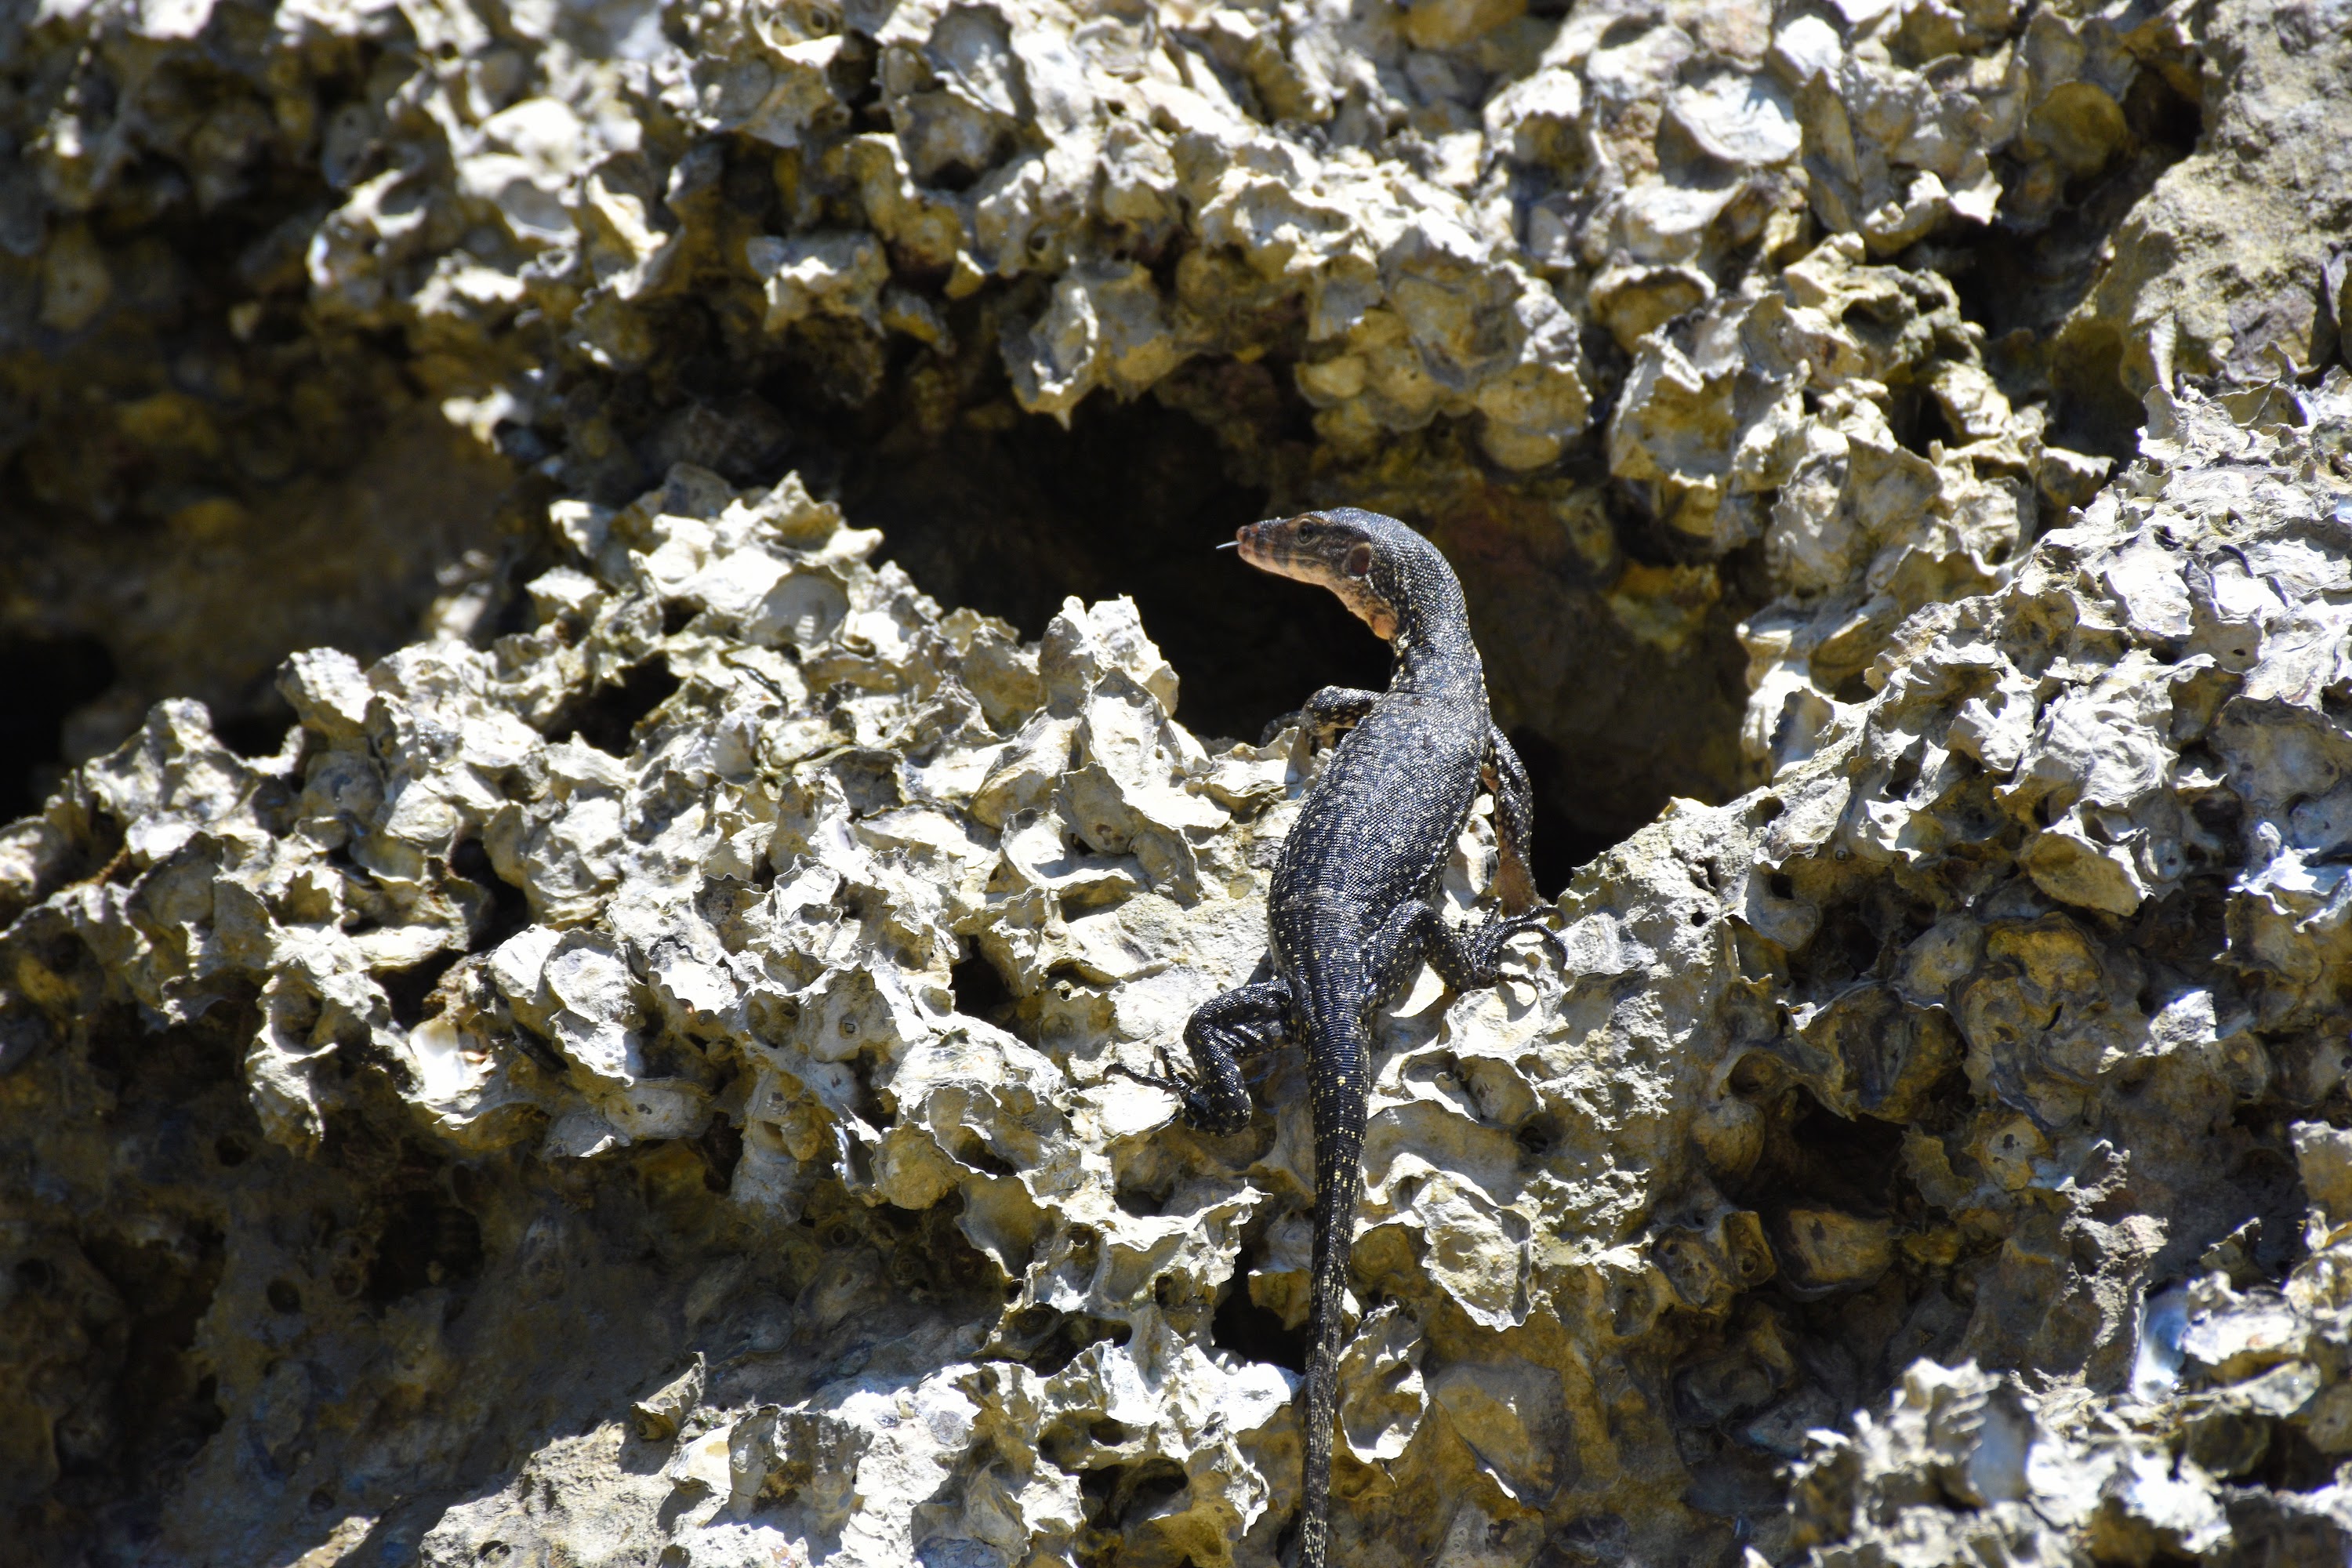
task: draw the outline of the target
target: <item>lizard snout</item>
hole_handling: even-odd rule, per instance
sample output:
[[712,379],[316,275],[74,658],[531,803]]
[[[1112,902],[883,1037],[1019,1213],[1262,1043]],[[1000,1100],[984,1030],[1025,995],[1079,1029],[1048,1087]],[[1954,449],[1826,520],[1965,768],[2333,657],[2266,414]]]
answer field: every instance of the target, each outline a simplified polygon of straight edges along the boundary
[[1292,552],[1282,547],[1288,542],[1280,521],[1263,521],[1246,525],[1236,531],[1234,546],[1243,560],[1263,570],[1277,571]]

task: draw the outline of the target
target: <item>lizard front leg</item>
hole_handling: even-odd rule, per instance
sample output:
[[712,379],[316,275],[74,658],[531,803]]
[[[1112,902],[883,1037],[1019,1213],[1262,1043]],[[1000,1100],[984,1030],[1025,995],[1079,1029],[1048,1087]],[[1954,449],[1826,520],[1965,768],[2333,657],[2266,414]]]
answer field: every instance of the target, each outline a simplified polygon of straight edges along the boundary
[[1373,1007],[1387,1006],[1408,990],[1422,963],[1427,962],[1454,991],[1462,992],[1491,986],[1500,978],[1500,963],[1508,939],[1530,931],[1543,937],[1566,964],[1567,955],[1564,942],[1543,923],[1549,912],[1514,917],[1494,917],[1465,931],[1448,924],[1433,905],[1416,900],[1398,906],[1366,947],[1366,966],[1373,983]]
[[1381,692],[1328,685],[1315,692],[1299,710],[1277,718],[1266,726],[1259,744],[1268,744],[1286,726],[1297,721],[1306,730],[1311,745],[1328,746],[1339,731],[1359,723],[1380,700]]
[[1540,899],[1531,872],[1532,789],[1525,766],[1500,728],[1490,724],[1482,767],[1482,781],[1493,797],[1499,858],[1496,889],[1507,913],[1518,916],[1533,907]]
[[1289,1036],[1292,993],[1280,976],[1219,994],[1192,1012],[1183,1033],[1195,1068],[1191,1082],[1118,1068],[1125,1076],[1179,1095],[1188,1124],[1221,1136],[1242,1131],[1250,1121],[1252,1103],[1239,1068],[1243,1061],[1282,1046]]
[[1444,981],[1457,991],[1492,986],[1500,977],[1500,964],[1507,942],[1516,935],[1530,932],[1540,936],[1566,968],[1570,956],[1563,938],[1547,924],[1549,910],[1514,917],[1493,916],[1465,931],[1438,921],[1444,937],[1431,947],[1430,962]]

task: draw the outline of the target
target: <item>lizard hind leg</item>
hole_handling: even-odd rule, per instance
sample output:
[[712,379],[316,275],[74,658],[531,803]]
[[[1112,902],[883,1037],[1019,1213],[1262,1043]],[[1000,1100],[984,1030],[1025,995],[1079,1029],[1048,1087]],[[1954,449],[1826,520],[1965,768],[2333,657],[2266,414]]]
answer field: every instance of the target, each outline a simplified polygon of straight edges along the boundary
[[1452,933],[1431,903],[1416,900],[1399,904],[1362,946],[1362,959],[1370,1001],[1367,1014],[1391,1005],[1409,992],[1424,962],[1436,962],[1435,954]]
[[1252,1104],[1239,1068],[1242,1061],[1280,1047],[1288,1037],[1293,1002],[1287,983],[1277,977],[1222,994],[1196,1009],[1185,1026],[1184,1037],[1194,1065],[1192,1081],[1173,1087],[1182,1095],[1186,1120],[1192,1125],[1221,1136],[1240,1131],[1250,1121]]
[[1326,686],[1315,692],[1300,709],[1269,721],[1261,736],[1260,745],[1269,744],[1283,729],[1296,721],[1306,731],[1308,747],[1330,746],[1339,731],[1361,721],[1376,704],[1382,693],[1359,689]]

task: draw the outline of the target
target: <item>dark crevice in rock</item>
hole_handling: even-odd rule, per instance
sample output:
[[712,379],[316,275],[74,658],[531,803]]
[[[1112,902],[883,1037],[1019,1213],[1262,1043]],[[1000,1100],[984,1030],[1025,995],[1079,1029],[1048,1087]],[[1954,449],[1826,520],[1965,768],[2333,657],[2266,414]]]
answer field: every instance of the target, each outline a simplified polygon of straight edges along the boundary
[[669,668],[666,657],[657,657],[632,666],[616,679],[595,688],[585,696],[568,705],[550,721],[546,737],[553,742],[574,739],[616,758],[628,755],[635,729],[644,719],[678,689],[681,681]]
[[56,1433],[61,1494],[122,1488],[153,1500],[146,1477],[184,1466],[226,1420],[216,1399],[217,1384],[195,1350],[198,1326],[208,1312],[225,1265],[224,1236],[216,1227],[198,1222],[170,1243],[140,1240],[106,1229],[96,1229],[81,1237],[81,1255],[112,1289],[123,1312],[96,1345],[99,1365],[110,1365],[115,1374],[110,1401],[84,1402],[60,1424]]
[[2125,96],[2124,115],[2131,134],[2130,150],[2105,168],[2072,182],[2048,226],[2028,234],[1997,224],[1973,233],[1947,236],[1916,247],[1910,259],[1941,272],[1953,282],[1965,316],[1986,331],[1986,364],[2013,402],[2047,401],[2052,416],[2047,439],[2057,445],[2123,461],[2133,456],[2144,411],[2122,375],[2123,343],[2105,324],[2084,329],[2062,345],[2058,328],[2095,289],[2107,268],[2102,254],[2114,234],[2166,171],[2194,153],[2204,126],[2200,107],[2153,69],[2142,69]]
[[[1162,1458],[1129,1464],[1107,1466],[1087,1470],[1080,1475],[1081,1496],[1089,1522],[1100,1530],[1113,1530],[1131,1517],[1148,1517],[1155,1508],[1181,1492],[1189,1483],[1182,1467]],[[1100,1561],[1115,1562],[1115,1552]]]
[[1889,416],[1890,426],[1899,441],[1910,451],[1926,457],[1937,442],[1950,449],[1967,444],[1968,437],[1953,426],[1936,400],[1914,389],[1906,389],[1894,398]]
[[1016,997],[991,961],[976,952],[950,967],[950,979],[957,1012],[1012,1031],[1016,1011]]
[[216,736],[234,752],[245,758],[263,758],[277,755],[297,721],[291,707],[273,687],[256,694],[248,705],[215,717],[213,728]]
[[55,782],[64,756],[63,726],[69,713],[110,689],[116,678],[116,664],[102,639],[84,633],[55,637],[0,635],[0,823],[37,811]]
[[378,976],[378,983],[387,995],[394,1022],[404,1028],[413,1029],[429,1015],[428,999],[446,972],[463,954],[454,951],[441,952],[403,970],[388,972]]
[[709,1126],[692,1145],[704,1164],[703,1183],[709,1192],[722,1194],[728,1192],[743,1151],[742,1132],[726,1114],[715,1114]]
[[1134,1331],[1129,1323],[1086,1314],[1063,1313],[1041,1305],[1017,1311],[1006,1325],[998,1347],[1009,1359],[1022,1362],[1045,1377],[1062,1371],[1087,1347],[1097,1343],[1125,1345]]
[[1245,1281],[1236,1279],[1218,1306],[1213,1319],[1211,1342],[1218,1348],[1252,1362],[1271,1363],[1303,1375],[1307,1363],[1307,1340],[1306,1327],[1287,1328],[1277,1312],[1251,1301]]
[[488,900],[486,910],[474,930],[470,952],[488,952],[530,923],[530,900],[523,889],[505,880],[497,872],[488,849],[478,837],[470,837],[458,842],[449,853],[450,870],[482,889]]
[[473,1214],[436,1187],[420,1186],[383,1199],[372,1215],[373,1253],[360,1296],[373,1305],[384,1306],[431,1287],[463,1285],[480,1274],[484,1257],[480,1224]]
[[1789,1091],[1795,1098],[1787,1111],[1787,1136],[1769,1146],[1751,1194],[1767,1207],[1782,1209],[1807,1203],[1826,1204],[1846,1211],[1876,1215],[1887,1215],[1902,1203],[1904,1192],[1899,1163],[1904,1126],[1869,1116],[1838,1117],[1801,1088]]
[[1532,871],[1538,888],[1549,893],[1565,887],[1578,868],[1612,847],[1619,838],[1603,827],[1597,828],[1578,820],[1561,806],[1561,797],[1568,792],[1554,782],[1573,779],[1573,763],[1548,736],[1521,727],[1506,733],[1529,772],[1537,790]]

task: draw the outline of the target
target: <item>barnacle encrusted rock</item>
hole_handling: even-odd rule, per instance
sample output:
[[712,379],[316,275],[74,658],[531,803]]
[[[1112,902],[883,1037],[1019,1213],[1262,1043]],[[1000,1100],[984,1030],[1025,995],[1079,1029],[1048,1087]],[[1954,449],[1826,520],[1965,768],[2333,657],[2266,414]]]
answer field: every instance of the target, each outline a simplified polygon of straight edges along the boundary
[[2338,134],[2307,132],[2311,116],[2352,84],[2352,43],[2339,16],[2319,6],[2292,5],[2247,9],[2223,6],[2198,17],[2208,121],[2197,153],[2165,172],[2112,238],[2114,260],[2066,321],[2060,352],[2117,363],[2126,384],[2136,393],[2181,373],[2258,375],[2324,366],[2339,352],[2346,328],[2342,237],[2352,219],[2352,143]]
[[[1265,872],[1316,762],[1297,741],[1208,750],[1171,718],[1177,681],[1126,603],[1069,604],[1034,644],[970,611],[943,612],[794,479],[749,491],[686,466],[626,508],[555,504],[569,558],[530,584],[539,624],[483,648],[445,638],[377,663],[308,653],[282,679],[300,722],[275,758],[239,759],[178,702],[5,836],[8,1136],[47,1184],[11,1202],[13,1500],[70,1541],[93,1467],[148,1453],[168,1476],[100,1537],[120,1555],[408,1551],[436,1565],[499,1556],[732,1563],[1271,1562],[1297,1489],[1286,1342],[1301,1318],[1311,1145],[1295,1063],[1276,1066],[1251,1131],[1214,1141],[1170,1126],[1171,1099],[1112,1070],[1150,1070],[1192,1005],[1262,962]],[[2345,1202],[2346,812],[2352,778],[2352,378],[2313,390],[2156,395],[2142,460],[1987,594],[1909,616],[1808,757],[1724,808],[1685,803],[1587,868],[1559,902],[1569,963],[1530,954],[1496,990],[1454,998],[1430,976],[1382,1026],[1366,1162],[1336,1531],[1356,1562],[1490,1560],[1860,1552],[1863,1540],[2084,1542],[2109,1561],[2343,1528],[2322,1455],[2344,1446],[2327,1218],[2304,1236],[2301,1197]],[[163,1449],[112,1426],[143,1357],[160,1358]],[[1474,817],[1446,879],[1461,909],[1492,873],[1492,835]],[[112,1122],[45,1130],[95,1100]]]
[[[1937,275],[1864,265],[1863,239],[1843,235],[1784,268],[1776,288],[1722,297],[1643,338],[1609,428],[1614,474],[1646,487],[1669,525],[1722,552],[1761,540],[1778,596],[1742,626],[1750,694],[1741,741],[1749,758],[1776,769],[1809,754],[1836,709],[1910,611],[1999,585],[2045,506],[2058,510],[2087,500],[2107,465],[2043,442],[2042,410],[2014,408],[1981,361],[1981,331],[1960,317],[1951,287]],[[1915,452],[1889,424],[1899,405],[1932,408],[1949,436]]]
[[2283,1280],[2253,1282],[2244,1250],[2224,1244],[2145,1306],[2133,1378],[2119,1389],[2032,1392],[2016,1373],[1989,1374],[1970,1362],[1950,1369],[1925,1358],[1906,1370],[1883,1415],[1858,1414],[1852,1434],[1817,1432],[1794,1474],[1794,1542],[1818,1567],[1996,1558],[2020,1562],[2330,1561],[2352,1548],[2352,1494],[2336,1473],[2352,1443],[2347,1348],[2352,1137],[2323,1122],[2294,1122],[2290,1135],[2311,1207],[2303,1239],[2311,1251]]

